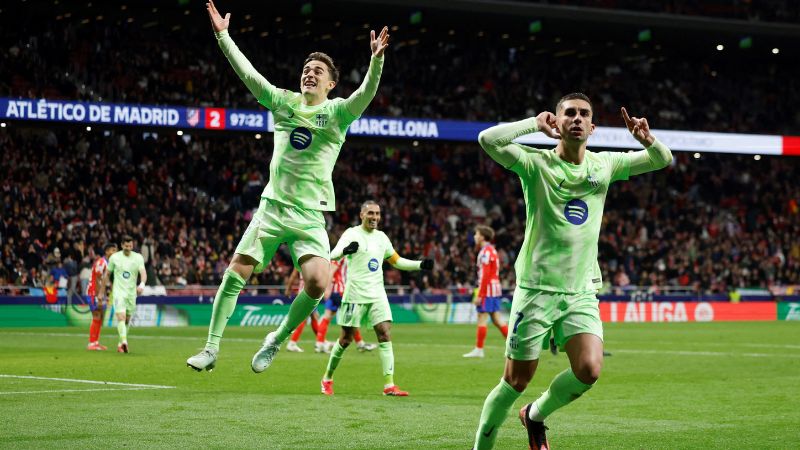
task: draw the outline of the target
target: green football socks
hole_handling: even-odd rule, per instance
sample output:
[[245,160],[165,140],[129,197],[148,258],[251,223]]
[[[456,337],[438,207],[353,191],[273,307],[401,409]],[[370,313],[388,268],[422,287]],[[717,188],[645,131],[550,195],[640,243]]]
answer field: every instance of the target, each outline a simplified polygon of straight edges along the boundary
[[212,314],[206,348],[219,350],[219,345],[226,325],[235,308],[239,294],[246,282],[239,274],[230,269],[226,269],[221,283],[216,294],[213,305]]
[[570,367],[557,375],[551,383],[547,391],[542,394],[534,403],[531,409],[531,419],[537,421],[544,421],[544,419],[558,409],[577,399],[584,393],[590,389],[593,385],[586,384],[577,379]]
[[328,363],[326,371],[324,377],[325,380],[330,380],[333,378],[333,374],[338,365],[341,360],[346,348],[340,345],[338,339],[337,339],[331,352]]
[[300,323],[307,319],[312,312],[317,306],[322,297],[315,299],[311,297],[304,290],[297,295],[291,305],[287,315],[277,329],[275,338],[277,343],[280,344],[284,342],[297,327]]
[[476,435],[474,449],[478,450],[485,449],[489,449],[493,447],[500,427],[506,419],[509,411],[515,402],[522,393],[517,391],[510,385],[505,380],[501,379],[500,383],[490,392],[485,401],[480,418],[480,423]]
[[394,360],[392,344],[391,342],[379,342],[379,356],[381,361],[385,388],[394,384],[393,378],[394,368]]
[[127,338],[127,327],[125,321],[126,320],[122,320],[117,323],[118,334],[118,341],[119,343],[126,342]]

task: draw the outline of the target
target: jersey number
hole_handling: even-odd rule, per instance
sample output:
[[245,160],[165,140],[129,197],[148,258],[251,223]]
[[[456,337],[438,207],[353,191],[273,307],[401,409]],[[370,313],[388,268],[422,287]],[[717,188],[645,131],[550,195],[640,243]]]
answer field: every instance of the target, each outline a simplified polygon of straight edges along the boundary
[[523,318],[523,313],[519,312],[517,313],[517,317],[514,323],[513,328],[513,333],[516,334],[518,326]]

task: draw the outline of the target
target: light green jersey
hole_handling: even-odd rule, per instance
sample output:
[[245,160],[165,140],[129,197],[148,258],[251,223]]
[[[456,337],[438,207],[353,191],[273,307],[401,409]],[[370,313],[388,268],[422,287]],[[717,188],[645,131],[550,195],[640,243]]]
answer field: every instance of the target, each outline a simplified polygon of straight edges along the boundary
[[301,93],[277,88],[260,75],[238,49],[226,30],[216,34],[220,47],[241,79],[261,104],[272,111],[274,120],[274,150],[270,164],[268,183],[261,196],[286,204],[314,210],[335,211],[335,198],[332,180],[332,172],[345,138],[348,127],[361,115],[376,93],[383,65],[383,57],[371,57],[369,70],[361,86],[347,99],[340,98],[328,99],[319,105],[307,106],[302,103],[303,97]]
[[608,152],[595,153],[587,150],[583,161],[579,166],[563,161],[554,150],[530,149],[520,154],[520,159],[509,168],[519,175],[526,204],[527,218],[524,242],[515,264],[517,284],[525,288],[570,293],[580,293],[596,291],[602,287],[602,279],[598,261],[598,242],[605,200],[609,186],[615,181],[628,179],[630,172],[630,160],[624,153]]
[[137,279],[140,269],[144,269],[144,261],[141,254],[133,251],[130,252],[130,255],[126,256],[124,251],[118,251],[111,256],[108,261],[108,273],[114,275],[113,281],[112,294],[115,298],[121,296],[125,297],[136,296]]
[[383,300],[388,301],[384,286],[383,265],[384,260],[394,255],[395,251],[388,237],[381,230],[366,231],[363,226],[359,225],[347,229],[342,235],[331,255],[341,255],[342,249],[352,242],[358,242],[359,246],[357,252],[346,256],[347,262],[347,276],[345,288],[342,301],[352,303],[371,303]]

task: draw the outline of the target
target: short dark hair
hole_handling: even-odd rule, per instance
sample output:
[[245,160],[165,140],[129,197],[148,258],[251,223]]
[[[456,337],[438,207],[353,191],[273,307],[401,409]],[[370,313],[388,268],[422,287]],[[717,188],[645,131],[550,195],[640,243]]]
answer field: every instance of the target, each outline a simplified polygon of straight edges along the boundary
[[373,200],[368,200],[363,203],[362,203],[360,211],[364,211],[368,206],[374,205],[379,206],[378,203]]
[[310,53],[304,62],[304,66],[310,62],[315,60],[320,61],[326,64],[329,70],[331,77],[333,81],[338,83],[339,79],[339,71],[331,57],[325,53],[321,52],[314,52]]
[[109,250],[110,249],[116,249],[119,247],[114,243],[108,243],[103,247],[104,252]]
[[491,227],[484,225],[479,225],[475,227],[475,231],[476,231],[482,235],[487,241],[493,241],[495,235],[495,231]]
[[590,109],[593,111],[592,103],[589,97],[585,94],[578,92],[574,92],[576,93],[571,93],[564,96],[559,100],[556,106],[556,114],[560,110],[564,102],[569,100],[573,100],[577,99],[585,101],[590,104]]
[[133,241],[133,237],[129,235],[123,235],[121,239],[121,241],[122,243],[131,242]]

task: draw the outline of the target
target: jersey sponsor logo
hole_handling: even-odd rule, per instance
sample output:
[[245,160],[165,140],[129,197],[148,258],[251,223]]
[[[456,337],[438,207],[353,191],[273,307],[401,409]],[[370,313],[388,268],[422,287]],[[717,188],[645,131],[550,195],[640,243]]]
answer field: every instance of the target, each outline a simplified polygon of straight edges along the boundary
[[324,127],[327,125],[328,121],[328,114],[323,113],[319,113],[315,115],[316,121],[317,128],[318,127]]
[[123,271],[122,273],[122,277],[126,279],[129,279],[131,277],[131,273],[127,271]]
[[572,199],[565,205],[564,212],[565,218],[574,225],[581,225],[587,221],[589,215],[588,206],[584,201],[578,199]]
[[377,259],[373,258],[368,262],[368,269],[372,272],[373,272],[377,271],[379,267],[379,263]]
[[298,150],[303,150],[309,147],[312,141],[312,133],[307,128],[303,127],[298,127],[291,132],[289,140],[292,146],[293,147]]

